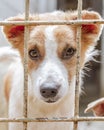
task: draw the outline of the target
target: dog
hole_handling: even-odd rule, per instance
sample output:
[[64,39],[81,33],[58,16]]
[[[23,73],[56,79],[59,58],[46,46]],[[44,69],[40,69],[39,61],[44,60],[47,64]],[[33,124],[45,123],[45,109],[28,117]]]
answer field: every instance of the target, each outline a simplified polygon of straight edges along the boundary
[[[77,50],[76,39],[76,34],[78,25],[35,25],[33,26],[29,26],[28,52],[28,118],[39,118],[46,117],[50,118],[55,117],[66,117],[70,118],[74,116],[74,109],[75,91],[76,69],[76,64],[77,58],[76,54]],[[4,85],[5,91],[5,96],[8,103],[9,110],[8,111],[9,118],[23,118],[23,105],[24,71],[23,63],[24,59],[24,25],[9,25],[3,27],[4,34],[12,46],[13,49],[18,51],[20,56],[16,58],[15,62],[12,63],[5,77]],[[81,31],[82,31],[81,36],[81,50],[80,55],[81,53],[80,66],[80,79],[81,79],[84,66],[86,62],[90,61],[95,54],[94,47],[96,46],[96,42],[98,41],[102,31],[102,25],[98,24],[82,24]],[[54,11],[56,12],[34,15],[30,15],[29,20],[32,21],[36,20],[37,21],[61,21],[65,20],[68,21],[73,20],[77,20],[77,11],[61,12],[63,11]],[[59,123],[57,122],[51,123],[47,122],[29,122],[27,128],[29,130],[73,130],[73,123],[69,122],[63,123],[64,122]],[[102,19],[100,15],[96,12],[83,10],[82,13],[82,20],[98,20]],[[9,123],[9,130],[23,130],[23,123]],[[23,15],[18,15],[18,16],[7,19],[7,21],[24,21]],[[7,52],[9,51],[5,51],[5,56]]]

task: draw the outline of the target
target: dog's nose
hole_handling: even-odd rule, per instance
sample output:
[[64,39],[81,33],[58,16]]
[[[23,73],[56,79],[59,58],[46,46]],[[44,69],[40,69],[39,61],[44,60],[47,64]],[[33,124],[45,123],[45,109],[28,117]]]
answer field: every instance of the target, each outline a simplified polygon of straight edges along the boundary
[[44,84],[43,84],[40,89],[40,91],[41,95],[45,98],[52,98],[56,96],[58,92],[59,86],[60,85],[56,85],[52,86],[51,84],[46,84],[48,83]]
[[44,98],[51,98],[56,96],[58,92],[57,89],[53,88],[45,88],[40,90],[41,94]]

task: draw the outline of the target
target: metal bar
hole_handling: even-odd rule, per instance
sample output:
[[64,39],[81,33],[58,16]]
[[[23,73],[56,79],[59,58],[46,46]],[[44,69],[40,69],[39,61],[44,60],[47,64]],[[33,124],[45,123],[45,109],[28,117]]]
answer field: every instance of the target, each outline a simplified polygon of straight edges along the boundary
[[64,24],[69,25],[74,25],[89,24],[104,24],[104,20],[103,19],[101,20],[75,20],[65,21],[67,20],[59,21],[14,21],[16,22],[12,21],[0,21],[0,26],[4,26],[15,25],[26,25],[27,27],[27,25],[31,26],[38,25],[66,25]]
[[[101,40],[101,44],[102,42],[101,47],[101,66],[100,75],[101,73],[100,77],[101,76],[100,82],[101,81],[100,96],[102,96],[103,98],[104,94],[104,31],[103,29]],[[102,1],[102,17],[104,17],[104,1]]]
[[[23,110],[23,114],[24,118],[27,118],[28,112],[28,50],[27,52],[28,46],[28,41],[29,31],[28,26],[25,25],[24,41],[24,95],[23,93],[24,97],[24,101],[23,104],[24,102]],[[29,0],[25,0],[25,20],[26,22],[29,18]],[[27,122],[24,121],[23,124],[23,130],[27,130]]]
[[9,119],[5,118],[0,118],[0,123],[3,122],[78,122],[93,121],[104,121],[104,117],[80,117],[68,118],[64,117],[60,118],[53,117],[55,118],[7,118]]
[[[80,91],[79,93],[80,87],[80,59],[81,45],[81,25],[79,25],[77,29],[77,35],[76,39],[77,47],[77,55],[76,70],[76,78],[75,93],[75,101],[74,112],[74,116],[75,118],[79,117],[79,97],[80,93],[79,95]],[[78,10],[77,8],[78,12],[78,18],[76,19],[81,20],[82,16],[81,11],[82,13],[82,0],[78,0]],[[74,124],[73,130],[77,130],[78,128],[78,121],[75,121]]]

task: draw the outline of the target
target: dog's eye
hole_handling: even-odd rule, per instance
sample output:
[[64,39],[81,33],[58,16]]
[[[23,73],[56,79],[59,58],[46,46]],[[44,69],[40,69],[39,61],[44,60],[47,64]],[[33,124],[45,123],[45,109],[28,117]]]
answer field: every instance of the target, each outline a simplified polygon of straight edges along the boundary
[[29,55],[32,60],[36,60],[40,58],[40,54],[38,49],[33,49],[29,51]]
[[71,47],[72,48],[65,48],[62,54],[62,58],[65,59],[69,59],[70,58],[75,54],[76,50],[77,49],[75,49]]

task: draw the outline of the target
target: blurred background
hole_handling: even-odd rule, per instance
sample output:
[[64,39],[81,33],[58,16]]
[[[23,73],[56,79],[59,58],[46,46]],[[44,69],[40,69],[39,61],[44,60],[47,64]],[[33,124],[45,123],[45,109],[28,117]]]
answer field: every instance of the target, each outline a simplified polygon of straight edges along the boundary
[[[99,98],[103,96],[104,98],[104,43],[104,37],[102,36],[96,48],[102,51],[99,56],[95,58],[98,61],[100,62],[90,62],[88,67],[90,68],[90,71],[87,71],[87,76],[85,76],[84,81],[83,89],[84,93],[81,95],[80,102],[80,115],[84,115],[85,117],[84,110],[88,103]],[[77,0],[30,0],[30,13],[37,13],[50,12],[56,10],[65,10],[63,11],[72,10],[76,10],[77,8]],[[0,21],[2,21],[7,18],[13,16],[18,15],[16,14],[24,13],[25,4],[24,2],[26,1],[22,0],[0,0]],[[104,19],[104,0],[83,0],[83,9],[93,10],[99,12]],[[0,90],[2,90],[2,78],[4,73],[3,73],[7,68],[6,66],[2,65],[0,65],[0,81],[1,85],[0,86]],[[3,46],[7,46],[9,45],[6,40],[3,36],[0,29],[0,47]],[[1,101],[0,109],[3,104],[2,105],[1,98],[2,94],[0,94],[0,103]],[[1,114],[0,116],[2,116],[2,112]]]

